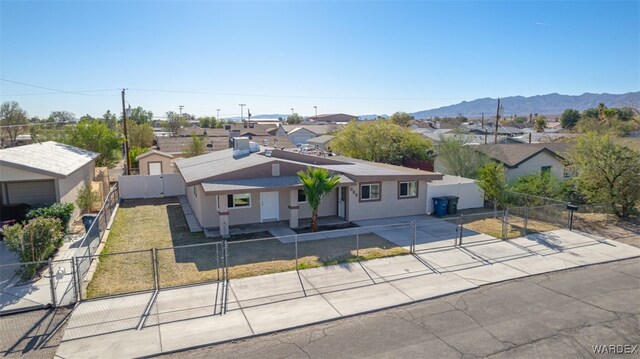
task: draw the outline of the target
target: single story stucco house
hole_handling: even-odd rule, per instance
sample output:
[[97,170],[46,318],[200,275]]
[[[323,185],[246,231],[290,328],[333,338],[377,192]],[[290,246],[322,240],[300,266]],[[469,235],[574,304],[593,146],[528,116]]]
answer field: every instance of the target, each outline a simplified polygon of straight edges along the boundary
[[214,152],[190,158],[176,160],[175,165],[185,181],[187,199],[202,228],[217,229],[224,238],[229,235],[229,226],[275,221],[288,221],[290,228],[297,228],[299,219],[311,217],[311,210],[296,172],[306,170],[307,166],[325,168],[340,176],[340,184],[324,198],[319,208],[319,216],[337,216],[348,221],[410,215],[427,214],[427,182],[442,179],[443,175],[414,169],[341,157],[319,157],[275,149],[260,150],[252,153],[248,142],[236,141],[236,148]]
[[25,203],[33,206],[42,205],[47,205],[57,202],[73,203],[76,207],[73,217],[74,219],[81,213],[75,204],[77,191],[84,186],[90,186],[95,174],[95,160],[99,154],[90,151],[51,141],[0,150],[0,200],[2,204],[18,204]]

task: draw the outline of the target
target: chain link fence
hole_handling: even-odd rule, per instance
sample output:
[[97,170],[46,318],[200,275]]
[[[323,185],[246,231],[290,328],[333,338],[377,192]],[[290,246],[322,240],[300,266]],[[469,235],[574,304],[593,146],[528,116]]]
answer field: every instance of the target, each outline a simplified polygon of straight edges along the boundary
[[61,260],[57,261],[49,260],[45,261],[3,264],[0,265],[0,314],[6,314],[49,307],[63,306],[74,303],[76,299],[76,283],[73,273],[73,260]]

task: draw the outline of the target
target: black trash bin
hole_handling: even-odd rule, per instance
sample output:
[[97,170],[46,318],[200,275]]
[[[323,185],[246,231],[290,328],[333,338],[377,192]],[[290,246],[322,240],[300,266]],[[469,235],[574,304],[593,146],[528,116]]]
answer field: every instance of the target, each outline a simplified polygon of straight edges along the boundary
[[447,196],[446,198],[448,199],[447,210],[447,215],[452,215],[457,214],[457,205],[459,198],[460,197],[454,196]]

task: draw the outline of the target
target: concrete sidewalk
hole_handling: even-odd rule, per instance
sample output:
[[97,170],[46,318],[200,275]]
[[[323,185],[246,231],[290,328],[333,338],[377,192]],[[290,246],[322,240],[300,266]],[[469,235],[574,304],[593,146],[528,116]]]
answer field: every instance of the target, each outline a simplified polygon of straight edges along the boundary
[[[558,270],[640,256],[640,249],[612,241],[598,240],[565,230],[559,230],[506,241],[499,241],[483,235],[468,238],[462,247],[426,248],[415,255],[406,255],[360,262],[232,280],[226,288],[220,283],[195,286],[160,291],[141,330],[136,330],[151,299],[151,293],[82,302],[71,317],[56,356],[65,358],[84,357],[142,357],[279,331],[361,313],[378,310],[475,288],[482,285]],[[222,315],[221,299],[227,292],[226,313]]]

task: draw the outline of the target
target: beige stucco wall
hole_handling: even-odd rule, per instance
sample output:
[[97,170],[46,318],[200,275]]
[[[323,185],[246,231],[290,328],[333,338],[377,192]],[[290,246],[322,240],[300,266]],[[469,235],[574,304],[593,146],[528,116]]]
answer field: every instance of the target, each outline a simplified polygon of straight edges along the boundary
[[348,192],[348,221],[355,221],[360,220],[413,215],[426,214],[426,181],[418,181],[418,197],[398,199],[398,181],[383,181],[381,184],[381,200],[360,202],[359,195],[360,182],[355,186],[350,186]]
[[250,207],[238,208],[229,208],[229,225],[234,225],[254,223],[260,223],[261,220],[260,215],[260,192],[251,193],[251,200]]
[[[338,201],[337,189],[334,189],[332,192],[324,197],[318,209],[318,214],[320,217],[327,216],[333,216],[337,215],[337,199]],[[311,207],[306,203],[299,203],[299,218],[311,218]]]
[[54,177],[36,173],[14,168],[8,166],[0,165],[0,181],[4,182],[15,181],[45,180],[49,179],[53,179]]
[[56,182],[59,198],[59,202],[64,203],[73,203],[75,207],[73,218],[77,218],[80,214],[80,210],[75,203],[77,196],[77,192],[83,187],[90,186],[95,174],[95,162],[93,160],[65,178],[59,179]]
[[154,153],[144,157],[140,159],[138,163],[140,175],[149,175],[149,162],[160,162],[162,165],[162,174],[170,173],[174,173],[173,167],[171,165],[171,161],[172,159],[162,155]]
[[[191,207],[196,218],[202,227],[203,225],[203,220],[201,208],[201,203],[204,198],[204,194],[203,194],[201,185],[198,184],[193,186],[187,186],[186,193],[187,199]],[[194,194],[194,190],[196,194],[197,192],[197,196]]]
[[507,178],[510,183],[519,177],[532,174],[539,174],[541,171],[541,167],[546,166],[551,166],[551,174],[559,179],[563,178],[564,167],[561,161],[547,152],[541,152],[523,163],[516,168],[507,168]]

